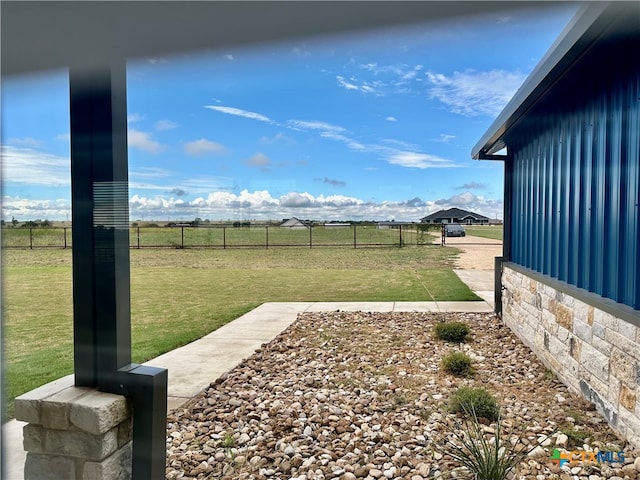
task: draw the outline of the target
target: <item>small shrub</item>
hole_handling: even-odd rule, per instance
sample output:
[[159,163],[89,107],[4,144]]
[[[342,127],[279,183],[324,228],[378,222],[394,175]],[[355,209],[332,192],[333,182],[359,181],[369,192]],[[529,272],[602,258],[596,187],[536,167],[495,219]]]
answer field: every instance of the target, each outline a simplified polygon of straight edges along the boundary
[[441,364],[444,371],[457,376],[465,377],[473,375],[474,371],[472,367],[472,359],[464,353],[460,352],[453,352],[443,358]]
[[496,400],[486,389],[482,388],[461,387],[453,394],[450,405],[450,411],[453,413],[460,413],[467,414],[472,411],[477,418],[484,418],[492,422],[497,420],[499,416],[499,406]]
[[435,325],[434,331],[436,338],[453,343],[461,343],[465,341],[470,331],[469,327],[466,323],[460,322],[442,322]]
[[515,443],[510,442],[508,437],[504,438],[503,427],[498,416],[494,431],[493,438],[488,438],[473,408],[465,409],[466,417],[465,423],[459,427],[462,433],[454,433],[454,441],[448,440],[448,452],[452,458],[468,469],[476,480],[504,480],[510,477],[511,473],[520,463],[526,459],[527,455],[536,445],[530,446],[528,450],[517,451],[515,446],[521,442],[519,437]]

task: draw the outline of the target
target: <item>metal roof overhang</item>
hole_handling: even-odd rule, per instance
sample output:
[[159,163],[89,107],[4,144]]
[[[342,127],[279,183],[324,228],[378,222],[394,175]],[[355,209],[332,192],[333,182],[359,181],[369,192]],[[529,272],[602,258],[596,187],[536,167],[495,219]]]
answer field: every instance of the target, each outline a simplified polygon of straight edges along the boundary
[[189,1],[4,1],[0,2],[1,16],[1,67],[3,76],[67,67],[89,67],[108,64],[113,60],[142,58],[157,55],[167,55],[240,45],[259,44],[287,39],[339,33],[429,21],[439,21],[452,18],[521,8],[544,7],[545,2],[496,1],[488,2],[466,1]]
[[486,132],[472,149],[471,154],[472,158],[478,160],[505,160],[508,156],[495,154],[506,147],[505,136],[511,128],[519,122],[527,113],[553,86],[563,75],[611,25],[616,18],[627,18],[617,26],[621,28],[617,33],[624,34],[640,27],[640,2],[590,2],[582,6],[530,75]]

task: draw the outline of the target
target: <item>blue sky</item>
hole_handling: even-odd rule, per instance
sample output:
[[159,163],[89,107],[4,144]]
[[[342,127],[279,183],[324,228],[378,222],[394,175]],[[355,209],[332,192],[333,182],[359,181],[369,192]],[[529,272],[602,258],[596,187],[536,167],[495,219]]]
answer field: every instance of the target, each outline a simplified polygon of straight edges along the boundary
[[[460,207],[494,218],[502,218],[503,163],[470,159],[471,149],[566,26],[577,7],[544,2],[544,10],[510,12],[447,22],[324,38],[302,39],[285,43],[177,56],[139,59],[128,64],[129,191],[131,220],[189,220],[197,217],[214,220],[275,220],[292,217],[319,220],[382,220],[413,221],[442,208]],[[57,71],[34,77],[5,78],[2,85],[2,147],[3,185],[2,216],[4,220],[70,220],[68,83],[66,71]]]

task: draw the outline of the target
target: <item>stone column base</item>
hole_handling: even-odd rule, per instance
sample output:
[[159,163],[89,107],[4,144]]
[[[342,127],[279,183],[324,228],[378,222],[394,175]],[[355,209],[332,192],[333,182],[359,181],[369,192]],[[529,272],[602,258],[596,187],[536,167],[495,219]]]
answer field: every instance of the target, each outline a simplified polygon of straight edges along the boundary
[[91,388],[74,386],[74,375],[69,375],[18,397],[15,401],[15,418],[28,423],[23,429],[23,443],[27,456],[24,471],[24,480],[130,480],[132,460],[132,428],[131,409],[126,397],[97,391]]

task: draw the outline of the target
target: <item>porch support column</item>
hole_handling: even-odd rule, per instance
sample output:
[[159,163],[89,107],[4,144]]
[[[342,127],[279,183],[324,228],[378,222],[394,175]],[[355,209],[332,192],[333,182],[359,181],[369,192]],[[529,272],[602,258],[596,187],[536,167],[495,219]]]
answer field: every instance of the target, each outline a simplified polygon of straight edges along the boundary
[[126,82],[126,64],[124,60],[98,69],[86,70],[70,69],[71,170],[72,204],[74,341],[75,386],[93,387],[106,392],[127,395],[134,401],[133,479],[164,479],[166,453],[165,434],[167,399],[167,370],[131,364],[130,281]]

